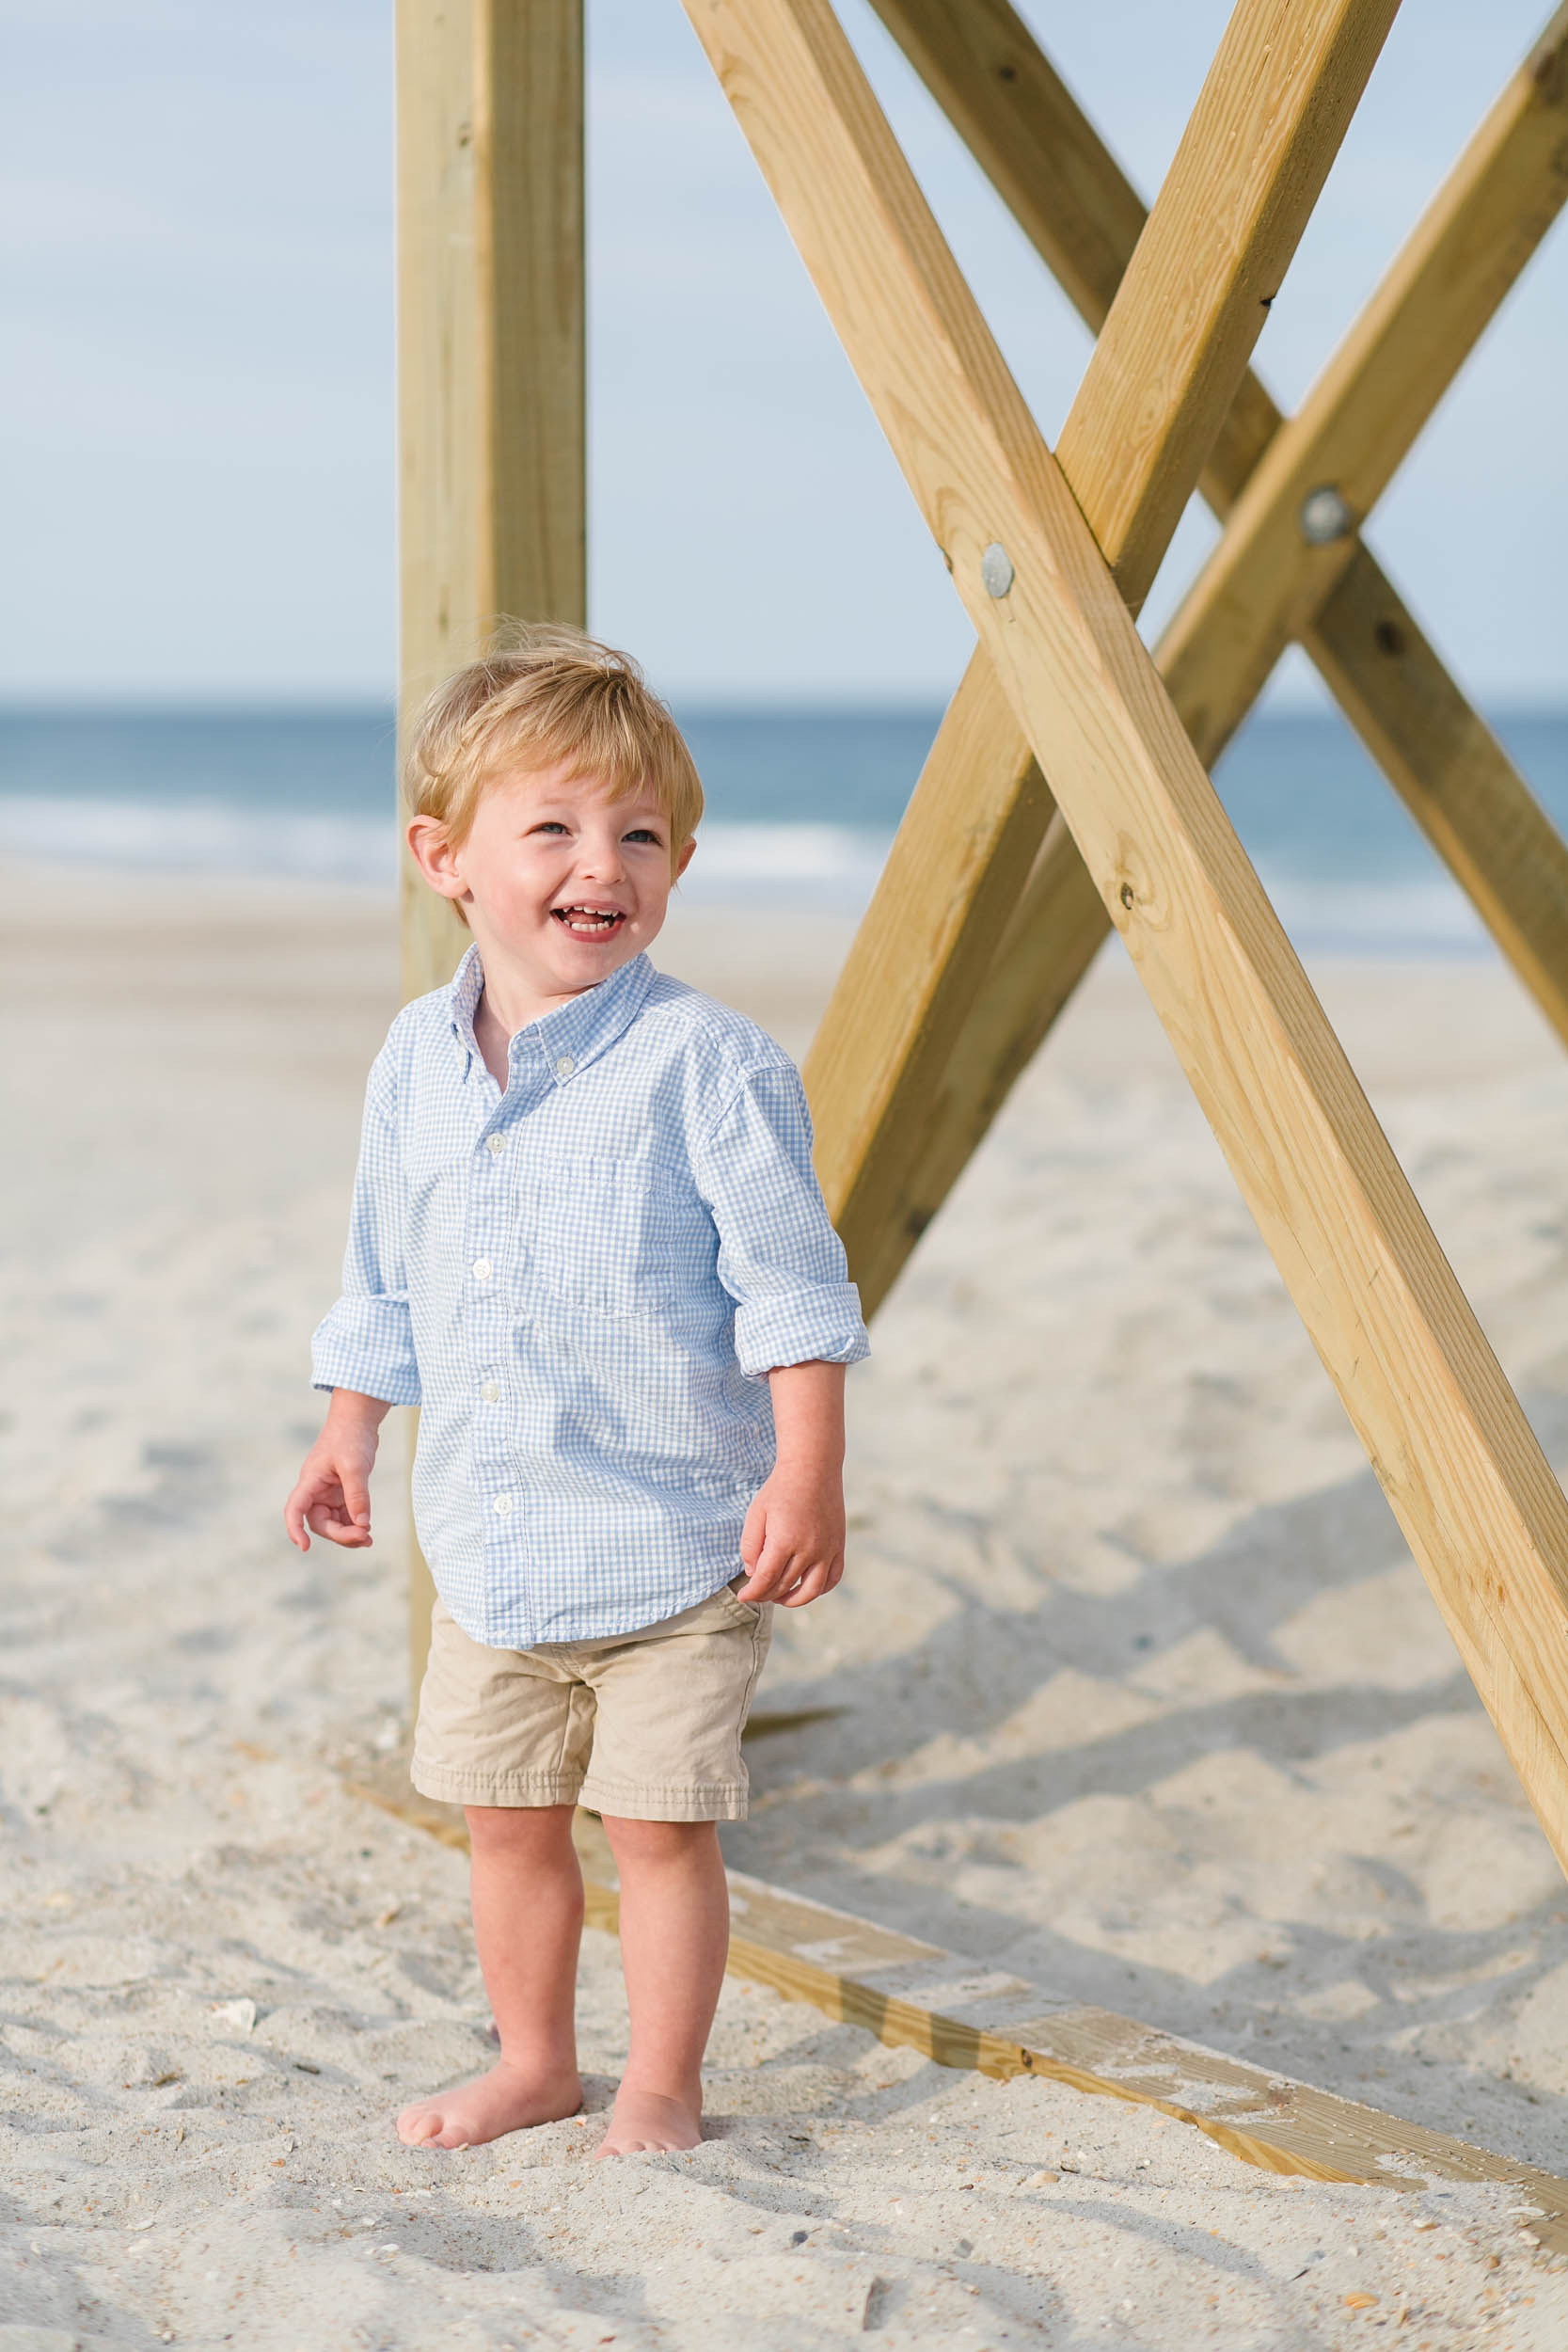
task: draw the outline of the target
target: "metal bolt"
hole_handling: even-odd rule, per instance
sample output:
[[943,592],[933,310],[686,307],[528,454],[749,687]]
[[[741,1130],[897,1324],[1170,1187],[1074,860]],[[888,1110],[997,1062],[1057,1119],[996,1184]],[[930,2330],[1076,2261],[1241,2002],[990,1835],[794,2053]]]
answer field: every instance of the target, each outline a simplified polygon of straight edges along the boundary
[[981,581],[991,598],[1000,599],[1008,594],[1015,579],[1014,568],[1006,549],[999,542],[992,542],[983,550],[980,565]]
[[1331,485],[1323,485],[1313,489],[1305,499],[1300,509],[1299,523],[1303,537],[1309,545],[1324,547],[1348,536],[1354,527],[1354,516],[1349,504],[1338,488]]

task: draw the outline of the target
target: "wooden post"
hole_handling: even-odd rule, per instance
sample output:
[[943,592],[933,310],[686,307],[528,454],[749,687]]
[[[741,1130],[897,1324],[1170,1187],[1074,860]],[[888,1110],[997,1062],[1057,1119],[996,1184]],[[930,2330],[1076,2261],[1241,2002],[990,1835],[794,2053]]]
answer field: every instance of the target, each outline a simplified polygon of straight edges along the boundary
[[[1305,646],[1395,789],[1468,895],[1545,1016],[1568,1042],[1568,850],[1487,726],[1469,706],[1369,549],[1353,536],[1340,555],[1344,577],[1303,631]],[[890,1092],[891,1152],[870,1136],[861,1151],[825,1149],[831,1204],[844,1219],[864,1303],[878,1305],[1111,928],[1065,825],[1053,828],[963,1019],[954,1017],[964,977],[949,1004],[946,1066],[911,1062]],[[875,0],[879,9],[1092,327],[1103,325],[1143,220],[1136,196],[1006,0],[953,12],[939,0]],[[1408,419],[1427,393],[1423,365],[1409,377],[1389,323],[1413,304],[1424,338],[1438,337],[1450,373],[1465,334],[1475,336],[1560,207],[1566,180],[1560,164],[1568,10],[1560,7],[1418,226],[1359,339],[1383,354],[1384,391]],[[942,729],[928,767],[962,806],[1028,768],[1029,747],[1000,695],[966,680],[964,731]],[[1221,518],[1230,516],[1285,421],[1249,371],[1204,467],[1201,488]],[[1197,659],[1182,660],[1173,697],[1207,764],[1244,717],[1252,687],[1217,696],[1197,633]],[[823,1020],[816,1058],[830,1063],[840,1026],[867,1027],[849,966]],[[994,780],[961,766],[964,743],[990,745]],[[1338,431],[1357,409],[1344,389],[1328,405]],[[1183,648],[1179,629],[1161,642],[1161,668]]]
[[[439,680],[482,651],[501,617],[585,622],[585,408],[582,0],[399,0],[397,22],[401,599],[400,711],[404,724]],[[404,859],[401,889],[404,999],[445,983],[467,945],[467,932]],[[409,1593],[410,1671],[416,1697],[427,1649],[433,1584],[415,1545]]]
[[[835,21],[818,0],[685,0],[689,11],[955,580],[957,589],[1357,1432],[1560,1864],[1568,1853],[1568,1503],[1441,1252],[1170,704],[1067,482],[1043,444]],[[1006,548],[1006,579],[990,551]]]

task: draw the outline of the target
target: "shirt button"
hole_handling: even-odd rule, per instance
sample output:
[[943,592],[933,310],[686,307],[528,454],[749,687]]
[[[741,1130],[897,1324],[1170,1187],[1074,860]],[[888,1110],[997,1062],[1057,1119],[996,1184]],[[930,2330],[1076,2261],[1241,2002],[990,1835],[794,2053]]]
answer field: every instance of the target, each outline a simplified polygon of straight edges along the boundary
[[485,1148],[493,1155],[498,1154],[505,1149],[505,1139],[499,1133],[492,1132],[485,1139]]
[[562,1056],[556,1060],[554,1067],[557,1077],[563,1080],[569,1078],[574,1073],[576,1065],[572,1057]]
[[481,1257],[474,1262],[471,1270],[475,1279],[481,1282],[487,1281],[493,1273],[492,1263],[486,1258]]
[[502,1493],[496,1497],[492,1507],[496,1515],[503,1518],[511,1515],[514,1505],[514,1500],[510,1494]]
[[488,1404],[494,1404],[499,1401],[501,1391],[499,1384],[493,1381],[485,1381],[482,1386],[480,1392],[483,1400]]

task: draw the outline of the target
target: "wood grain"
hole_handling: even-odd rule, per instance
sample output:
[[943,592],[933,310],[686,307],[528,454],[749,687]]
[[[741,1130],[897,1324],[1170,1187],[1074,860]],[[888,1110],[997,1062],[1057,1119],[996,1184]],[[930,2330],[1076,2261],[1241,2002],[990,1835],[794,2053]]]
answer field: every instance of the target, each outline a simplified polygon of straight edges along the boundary
[[[585,409],[582,0],[399,0],[397,12],[399,415],[402,726],[440,681],[483,650],[501,617],[585,621]],[[467,931],[404,854],[401,872],[402,967],[405,1000],[446,983],[469,941]],[[416,1699],[427,1651],[433,1582],[411,1534],[408,1668]]]
[[[1230,404],[1278,282],[1391,20],[1396,0],[1246,0],[1236,9],[1163,189],[1139,240],[1063,431],[1059,463],[1128,603],[1139,604]],[[889,1211],[930,1130],[929,1105],[1025,881],[1053,807],[1037,766],[982,651],[951,705],[807,1062],[806,1081],[818,1134],[817,1173],[860,1280],[893,1224],[910,1233],[908,1213]]]
[[[1440,1250],[1179,721],[1069,488],[1043,445],[832,15],[813,0],[686,0],[693,21],[1059,805],[1369,1456],[1560,1863],[1568,1851],[1568,1503]],[[982,579],[983,549],[1001,539],[1015,572],[1007,596],[992,598]]]
[[[1544,2249],[1568,2252],[1568,2181],[1104,2010],[1055,1997],[1035,1985],[902,1933],[732,1871],[728,1877],[732,1921],[727,1970],[944,2065],[1005,2079],[1030,2073],[1084,2093],[1147,2106],[1199,2131],[1238,2160],[1277,2175],[1415,2190],[1433,2181],[1505,2184],[1520,2192],[1520,2222]],[[405,1760],[392,1759],[349,1784],[352,1790],[454,1847],[467,1847],[463,1815],[411,1791]],[[574,1830],[584,1872],[588,1925],[616,1933],[620,1910],[613,1856],[600,1823],[579,1811]]]

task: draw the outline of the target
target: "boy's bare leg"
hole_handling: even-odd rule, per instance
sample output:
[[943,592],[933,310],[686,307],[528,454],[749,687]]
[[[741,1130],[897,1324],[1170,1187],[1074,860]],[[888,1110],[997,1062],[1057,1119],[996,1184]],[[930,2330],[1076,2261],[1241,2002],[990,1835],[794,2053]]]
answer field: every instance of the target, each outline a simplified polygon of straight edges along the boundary
[[571,1835],[573,1805],[538,1807],[467,1807],[471,1860],[471,1904],[478,1955],[500,2041],[501,2058],[484,2076],[407,2107],[397,2119],[398,2136],[408,2145],[451,2148],[478,2144],[516,2129],[563,2118],[578,2111],[582,2096],[574,2046],[576,1973],[583,1914],[582,1880]]
[[727,1886],[715,1824],[642,1821],[605,1816],[603,1821],[617,1861],[620,1883],[620,1938],[630,2014],[630,2052],[600,2156],[616,2155],[645,2150],[685,2150],[701,2138],[701,2066],[724,1972],[729,1927]]

